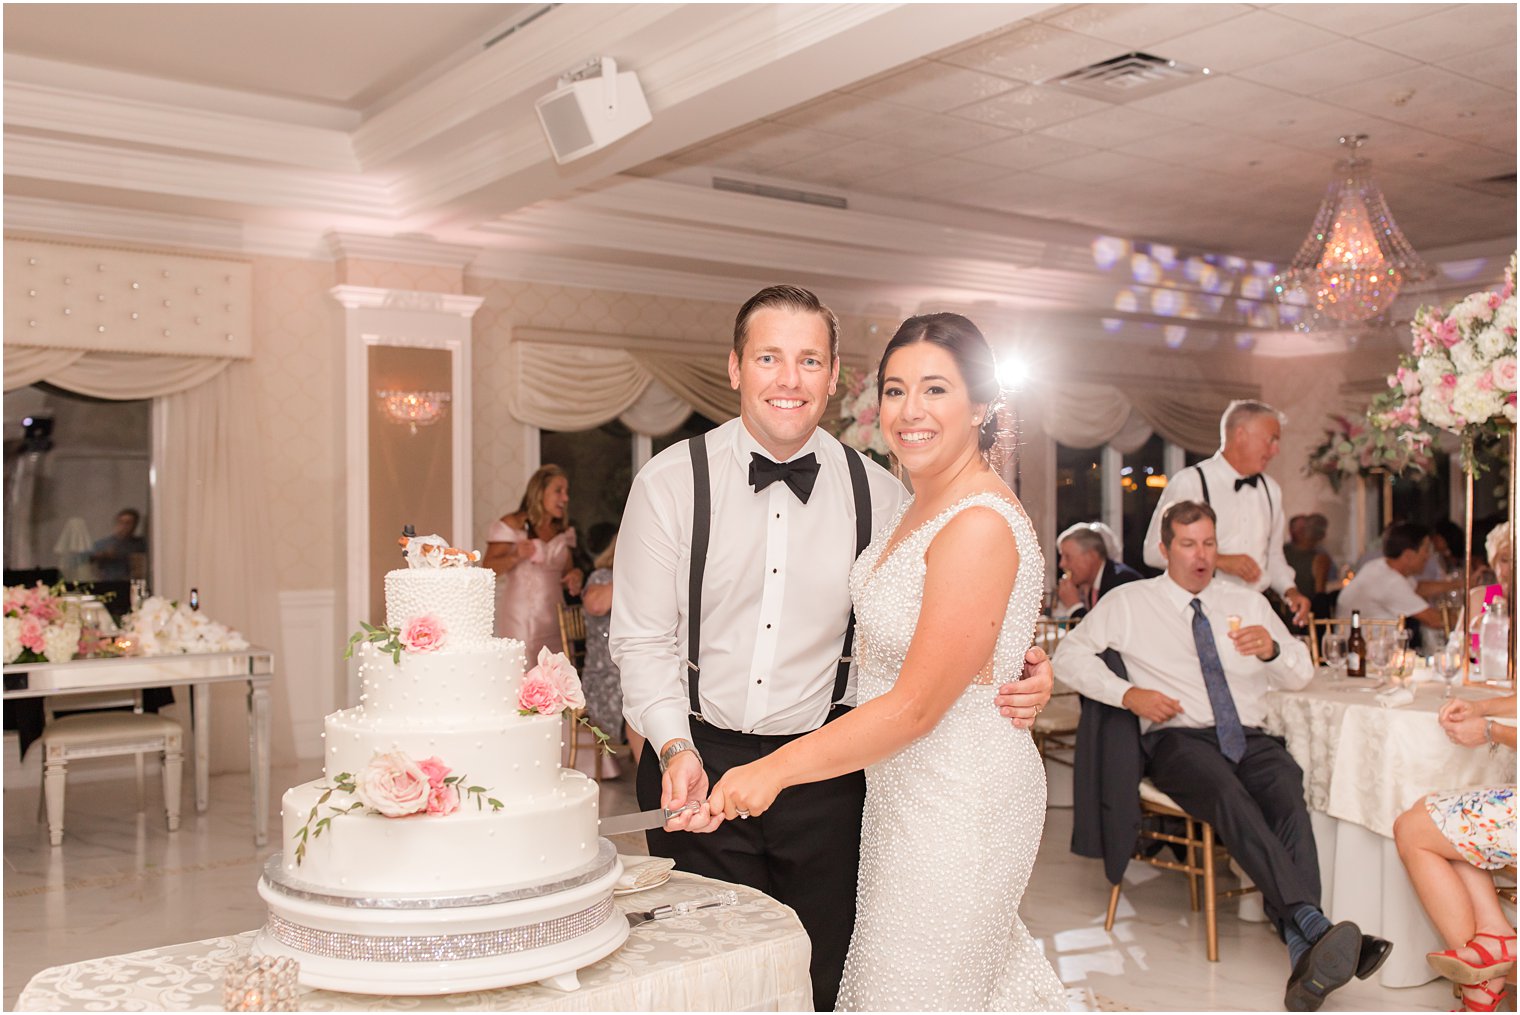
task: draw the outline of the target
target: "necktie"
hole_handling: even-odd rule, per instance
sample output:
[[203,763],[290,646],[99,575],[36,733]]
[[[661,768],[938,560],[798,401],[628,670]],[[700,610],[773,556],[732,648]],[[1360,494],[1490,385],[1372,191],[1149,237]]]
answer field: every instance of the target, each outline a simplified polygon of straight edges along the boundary
[[1190,604],[1194,611],[1192,629],[1205,685],[1214,715],[1216,732],[1221,752],[1229,760],[1237,763],[1244,755],[1246,748],[1245,734],[1228,685],[1209,622],[1203,612],[1201,601],[1195,597]]
[[749,474],[749,481],[758,493],[774,482],[783,480],[803,504],[807,504],[820,467],[815,454],[811,453],[784,463],[778,463],[758,453],[752,453]]
[[1238,492],[1242,487],[1248,485],[1256,489],[1261,478],[1261,474],[1258,473],[1235,479],[1234,489]]

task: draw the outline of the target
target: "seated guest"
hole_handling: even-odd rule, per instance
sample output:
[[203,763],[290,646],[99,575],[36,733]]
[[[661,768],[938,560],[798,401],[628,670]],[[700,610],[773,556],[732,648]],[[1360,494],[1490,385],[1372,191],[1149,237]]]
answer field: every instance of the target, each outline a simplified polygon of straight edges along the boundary
[[1063,531],[1058,538],[1059,564],[1063,574],[1056,588],[1056,603],[1052,612],[1057,618],[1079,618],[1085,615],[1101,596],[1112,588],[1143,578],[1139,572],[1120,561],[1111,559],[1108,527],[1100,523],[1078,523]]
[[1381,557],[1368,562],[1341,592],[1336,607],[1338,617],[1349,618],[1354,610],[1368,618],[1390,618],[1402,617],[1428,625],[1437,630],[1444,630],[1442,615],[1417,592],[1416,576],[1423,570],[1431,550],[1428,529],[1419,523],[1404,522],[1391,525],[1383,535]]
[[[1430,966],[1462,988],[1463,1011],[1494,1011],[1503,993],[1505,978],[1516,966],[1516,933],[1505,917],[1489,873],[1514,864],[1516,843],[1515,784],[1428,795],[1396,819],[1393,838],[1423,906],[1449,948],[1426,956]],[[1491,716],[1515,716],[1516,696],[1481,701],[1447,700],[1438,721],[1452,742],[1471,747],[1499,744],[1515,750],[1516,728],[1492,722]]]
[[1335,567],[1332,559],[1322,546],[1328,532],[1328,519],[1321,513],[1294,515],[1289,521],[1289,539],[1284,548],[1285,558],[1294,571],[1296,588],[1309,595],[1326,593],[1335,576]]
[[1491,530],[1485,540],[1485,550],[1494,574],[1494,582],[1475,586],[1470,593],[1466,609],[1467,627],[1471,632],[1471,646],[1472,652],[1475,658],[1479,650],[1479,636],[1477,628],[1485,606],[1502,596],[1510,605],[1514,603],[1513,590],[1512,547],[1509,522],[1505,522]]
[[[1145,774],[1189,814],[1212,824],[1240,867],[1262,891],[1266,912],[1288,947],[1292,968],[1284,999],[1288,1011],[1317,1011],[1328,994],[1356,975],[1365,979],[1380,966],[1391,946],[1380,938],[1364,937],[1353,922],[1332,923],[1321,910],[1318,856],[1302,788],[1304,776],[1280,739],[1262,732],[1264,694],[1271,688],[1301,689],[1311,681],[1312,667],[1306,647],[1291,635],[1265,598],[1247,586],[1213,579],[1218,556],[1213,509],[1197,501],[1172,503],[1161,520],[1160,549],[1168,568],[1163,575],[1125,585],[1103,598],[1063,640],[1052,661],[1058,679],[1090,698],[1139,716]],[[1104,661],[1104,652],[1120,653],[1129,680],[1117,676]]]

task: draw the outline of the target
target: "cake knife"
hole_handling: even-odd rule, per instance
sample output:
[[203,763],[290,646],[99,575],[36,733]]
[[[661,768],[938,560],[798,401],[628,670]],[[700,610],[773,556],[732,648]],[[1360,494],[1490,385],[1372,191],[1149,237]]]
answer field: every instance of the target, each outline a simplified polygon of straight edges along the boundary
[[645,811],[611,816],[600,820],[599,834],[605,836],[642,831],[661,827],[671,819],[677,816],[701,809],[705,803],[701,801],[693,801],[673,810],[658,808]]

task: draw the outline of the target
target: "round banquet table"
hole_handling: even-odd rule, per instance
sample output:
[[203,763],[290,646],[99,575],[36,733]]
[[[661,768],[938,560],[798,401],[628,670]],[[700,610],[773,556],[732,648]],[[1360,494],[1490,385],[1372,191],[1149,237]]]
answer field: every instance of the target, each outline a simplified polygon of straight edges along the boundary
[[[1331,681],[1322,671],[1307,688],[1297,692],[1275,691],[1267,694],[1265,729],[1286,739],[1289,751],[1305,773],[1305,798],[1311,814],[1321,868],[1323,909],[1335,920],[1354,920],[1362,929],[1393,941],[1394,950],[1378,976],[1383,987],[1414,987],[1437,977],[1424,960],[1425,953],[1445,947],[1421,908],[1391,839],[1394,819],[1429,792],[1515,782],[1516,756],[1509,749],[1463,748],[1449,742],[1435,719],[1443,700],[1443,685],[1427,682],[1414,685],[1414,701],[1400,707],[1383,707],[1372,680]],[[1473,699],[1498,696],[1499,691],[1458,687],[1457,696]]]
[[[580,988],[569,993],[535,984],[456,994],[403,997],[370,996],[303,988],[296,1004],[301,1011],[421,1010],[649,1011],[653,1010],[812,1011],[809,938],[791,909],[754,890],[675,871],[666,884],[615,899],[622,912],[643,911],[683,901],[705,901],[724,888],[736,891],[739,903],[637,925],[621,950],[579,971]],[[232,960],[248,955],[256,930],[239,934],[48,968],[34,976],[18,997],[17,1011],[221,1011],[223,971]]]

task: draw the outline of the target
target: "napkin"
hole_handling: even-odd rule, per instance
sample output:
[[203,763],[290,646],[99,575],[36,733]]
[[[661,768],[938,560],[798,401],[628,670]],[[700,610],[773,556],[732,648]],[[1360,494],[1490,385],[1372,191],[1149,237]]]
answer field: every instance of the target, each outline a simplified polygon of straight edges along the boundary
[[1378,704],[1386,708],[1397,708],[1413,703],[1415,699],[1413,691],[1403,687],[1391,687],[1377,693],[1376,698]]
[[667,879],[675,864],[672,858],[622,855],[618,857],[622,861],[623,869],[622,874],[614,886],[615,890],[624,891],[653,886]]

